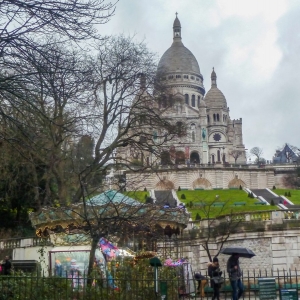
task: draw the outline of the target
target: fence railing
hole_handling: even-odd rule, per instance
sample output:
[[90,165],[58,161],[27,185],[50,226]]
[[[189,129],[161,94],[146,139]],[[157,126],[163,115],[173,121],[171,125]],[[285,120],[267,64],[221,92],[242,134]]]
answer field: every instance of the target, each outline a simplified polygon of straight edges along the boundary
[[28,237],[24,238],[25,237],[21,238],[16,238],[6,239],[0,240],[0,249],[13,249],[21,247],[41,246],[44,246],[52,244],[49,238],[32,237]]
[[[163,299],[167,300],[186,299],[211,299],[213,290],[210,286],[210,280],[207,276],[205,280],[197,282],[192,275],[187,274],[183,277],[178,276],[173,278],[163,279],[159,276],[157,281],[153,280],[144,280],[142,275],[140,278],[132,278],[129,271],[127,278],[101,278],[97,277],[93,278],[88,278],[84,276],[47,277],[34,274],[26,274],[10,276],[0,276],[0,299],[33,299],[66,300],[82,299],[97,300],[101,299],[106,300],[154,300]],[[293,289],[297,294],[300,289],[300,273],[296,270],[269,270],[259,271],[249,270],[243,274],[242,279],[245,290],[242,299],[247,300],[259,299],[260,287],[257,281],[261,278],[274,278],[276,283],[275,288],[278,298],[281,290]],[[231,299],[232,290],[229,279],[224,273],[225,282],[221,287],[221,299]]]

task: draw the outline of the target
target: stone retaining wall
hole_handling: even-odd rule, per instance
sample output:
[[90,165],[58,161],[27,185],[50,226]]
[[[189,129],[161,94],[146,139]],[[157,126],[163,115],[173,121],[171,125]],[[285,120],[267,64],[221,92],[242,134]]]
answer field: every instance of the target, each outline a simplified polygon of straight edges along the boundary
[[[244,258],[240,258],[241,268],[247,270],[251,273],[256,272],[259,270],[292,270],[300,270],[300,228],[296,228],[294,229],[287,229],[274,231],[270,230],[259,232],[243,232],[231,234],[228,240],[224,243],[223,247],[232,246],[237,246],[250,248],[257,255],[250,259]],[[209,260],[206,252],[202,246],[204,240],[199,238],[183,240],[179,243],[181,246],[180,251],[181,257],[187,257],[191,263],[194,271],[201,271],[204,275],[207,269],[207,264]],[[209,247],[212,257],[217,253],[221,246],[221,238],[219,237],[210,243]],[[220,254],[218,259],[223,270],[226,270],[226,263],[229,256]],[[162,250],[163,245],[161,243],[159,251]]]

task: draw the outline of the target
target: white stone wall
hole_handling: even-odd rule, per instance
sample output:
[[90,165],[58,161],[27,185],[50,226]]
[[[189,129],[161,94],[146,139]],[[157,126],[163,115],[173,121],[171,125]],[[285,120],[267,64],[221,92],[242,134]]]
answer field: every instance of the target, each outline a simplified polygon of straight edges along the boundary
[[[243,270],[251,274],[256,273],[260,270],[263,271],[267,270],[269,272],[272,270],[276,272],[291,269],[293,272],[295,269],[300,270],[300,232],[299,228],[294,230],[274,231],[232,234],[223,247],[237,246],[250,248],[257,255],[250,259],[244,258],[240,258],[240,265]],[[202,241],[200,239],[196,240],[185,241],[185,245],[181,247],[180,257],[187,257],[192,265],[193,271],[201,271],[204,275],[207,270],[207,264],[209,260],[206,252],[201,245]],[[215,243],[210,243],[209,247],[212,258],[217,253],[220,247],[220,241],[216,241]],[[229,256],[221,254],[218,256],[221,268],[226,272],[226,264]],[[162,252],[161,248],[158,252]],[[177,257],[173,257],[175,260]]]
[[[212,188],[220,188],[227,189],[230,181],[236,177],[244,182],[248,188],[268,188],[272,189],[275,184],[274,170],[264,169],[221,168],[190,168],[159,170],[157,172],[139,174],[137,179],[137,175],[128,173],[126,176],[128,185],[126,190],[135,189],[143,189],[147,186],[147,189],[156,189],[156,185],[163,179],[171,181],[176,189],[180,186],[183,189],[193,189],[193,182],[199,178],[207,179],[211,184]],[[129,186],[129,182],[133,182],[132,188]]]

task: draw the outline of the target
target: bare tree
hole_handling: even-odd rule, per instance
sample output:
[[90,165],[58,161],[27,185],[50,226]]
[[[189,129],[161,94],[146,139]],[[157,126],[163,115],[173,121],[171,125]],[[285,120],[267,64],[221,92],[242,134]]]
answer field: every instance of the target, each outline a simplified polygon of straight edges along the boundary
[[235,163],[235,165],[237,160],[243,153],[243,152],[238,150],[233,150],[229,151],[228,155],[234,158]]
[[21,48],[29,45],[31,36],[43,36],[51,34],[55,32],[66,39],[79,40],[95,37],[99,37],[96,30],[95,26],[99,24],[103,24],[109,21],[114,12],[115,4],[101,0],[82,0],[78,1],[74,0],[66,1],[61,0],[53,1],[40,0],[31,2],[19,0],[6,0],[0,2],[0,48],[2,52],[2,56],[7,47],[16,48]]
[[[149,153],[158,154],[165,140],[158,142],[153,139],[153,132],[165,130],[168,134],[168,141],[176,134],[176,130],[170,121],[162,117],[163,110],[159,109],[158,104],[160,97],[166,90],[156,82],[156,65],[153,54],[149,52],[143,43],[135,44],[131,39],[122,36],[111,38],[100,44],[96,61],[91,61],[91,65],[94,69],[94,73],[92,85],[94,92],[89,102],[83,110],[86,114],[83,123],[83,127],[89,129],[95,140],[94,161],[79,174],[81,182],[88,182],[93,173],[100,169],[107,167],[115,159],[114,155],[117,154],[116,162],[119,168],[135,171],[139,171],[152,166],[145,164],[144,160]],[[136,169],[131,163],[136,152],[141,161],[140,167]],[[78,201],[83,192],[79,189],[74,200]]]
[[[45,44],[51,45],[60,43],[66,50],[70,45],[77,46],[78,44],[88,52],[88,41],[92,42],[101,38],[97,30],[97,25],[105,23],[109,21],[110,17],[114,14],[115,4],[104,0],[74,0],[66,1],[62,0],[52,1],[41,0],[33,1],[18,1],[6,0],[0,2],[0,100],[10,96],[15,98],[15,100],[26,102],[25,98],[27,94],[19,85],[24,81],[26,82],[33,72],[37,73],[35,69],[28,70],[23,69],[23,73],[17,72],[18,66],[26,65],[29,52],[38,52],[47,59],[47,51],[45,51]],[[11,119],[4,110],[0,110],[0,114],[4,117]],[[49,64],[52,60],[49,56]]]
[[260,163],[261,157],[261,156],[263,153],[263,149],[258,147],[253,147],[250,151],[251,154],[256,157],[256,158],[257,163]]
[[[11,68],[15,78],[10,86],[2,91],[1,105],[2,119],[4,126],[1,132],[3,139],[15,147],[32,167],[32,171],[36,180],[35,186],[40,188],[35,190],[36,208],[39,209],[41,205],[52,205],[54,200],[65,205],[69,200],[68,190],[75,178],[70,171],[71,146],[79,136],[78,131],[81,116],[78,115],[79,106],[86,104],[86,98],[90,89],[87,83],[90,79],[91,72],[87,71],[87,67],[81,54],[74,50],[70,51],[53,42],[51,46],[46,42],[39,51],[30,50],[12,64]],[[54,184],[56,188],[50,187]]]
[[[170,121],[162,117],[163,110],[158,107],[160,96],[167,91],[156,82],[156,66],[155,57],[142,43],[136,44],[128,37],[110,37],[99,44],[97,57],[86,57],[78,50],[63,49],[59,44],[46,44],[38,51],[29,51],[12,64],[15,79],[10,89],[3,92],[1,109],[2,115],[11,116],[3,119],[8,124],[2,132],[2,137],[7,141],[12,142],[40,174],[45,184],[42,190],[35,189],[36,199],[40,199],[37,206],[53,204],[55,201],[64,205],[70,202],[70,187],[76,191],[72,201],[80,201],[83,191],[80,184],[90,187],[96,174],[105,174],[107,169],[117,161],[115,155],[118,150],[117,168],[130,169],[138,171],[151,166],[146,164],[143,156],[159,154],[160,148],[165,141],[165,137],[161,141],[153,140],[153,131],[168,133],[167,140],[176,135],[177,129]],[[72,153],[74,144],[85,136],[90,136],[94,141],[93,154],[87,163],[79,168]],[[132,156],[122,155],[122,151],[130,151],[132,149],[140,154],[141,164],[138,170],[132,165]],[[40,186],[40,179],[37,179],[36,186]],[[56,189],[50,188],[55,183]]]
[[208,257],[211,262],[213,258],[211,253],[210,244],[215,242],[216,237],[220,243],[220,247],[218,251],[215,255],[217,256],[222,248],[225,242],[227,241],[231,234],[235,232],[238,225],[240,221],[235,219],[232,210],[228,214],[226,204],[228,204],[228,201],[223,202],[223,206],[218,206],[217,202],[220,200],[217,196],[213,202],[207,203],[203,201],[201,207],[201,212],[204,216],[201,220],[202,223],[201,228],[201,245],[206,252]]

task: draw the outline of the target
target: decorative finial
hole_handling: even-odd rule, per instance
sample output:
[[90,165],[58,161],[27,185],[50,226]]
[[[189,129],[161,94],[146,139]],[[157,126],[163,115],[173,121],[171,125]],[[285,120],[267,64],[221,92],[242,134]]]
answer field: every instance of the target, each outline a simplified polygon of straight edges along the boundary
[[178,14],[176,11],[175,15],[176,13],[176,19]]
[[217,86],[217,81],[216,83],[217,78],[216,74],[214,70],[214,66],[211,74],[211,78],[212,86],[216,86],[215,87]]

